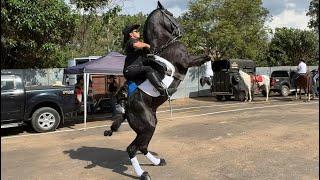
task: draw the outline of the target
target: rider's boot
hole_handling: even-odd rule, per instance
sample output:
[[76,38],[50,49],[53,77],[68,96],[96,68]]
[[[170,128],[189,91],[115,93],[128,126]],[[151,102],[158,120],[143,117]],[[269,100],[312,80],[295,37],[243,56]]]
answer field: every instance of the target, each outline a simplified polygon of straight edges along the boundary
[[166,88],[165,86],[155,73],[156,72],[151,72],[147,74],[147,77],[151,83],[159,92],[161,96],[166,96],[167,94]]

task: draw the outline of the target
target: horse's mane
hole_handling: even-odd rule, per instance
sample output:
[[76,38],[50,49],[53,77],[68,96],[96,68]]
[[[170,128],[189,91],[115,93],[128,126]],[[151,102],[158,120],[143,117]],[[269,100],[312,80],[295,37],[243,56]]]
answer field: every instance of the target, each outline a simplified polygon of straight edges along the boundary
[[159,9],[160,11],[160,8],[156,8],[158,9],[153,10],[148,16],[145,22],[143,32],[143,37],[146,43],[149,43],[150,42],[147,36],[147,28],[150,21],[150,20]]

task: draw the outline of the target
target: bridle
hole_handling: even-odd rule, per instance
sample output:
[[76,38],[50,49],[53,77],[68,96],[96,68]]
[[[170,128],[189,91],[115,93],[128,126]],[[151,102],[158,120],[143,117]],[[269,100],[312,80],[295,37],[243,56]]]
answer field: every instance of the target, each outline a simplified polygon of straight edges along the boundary
[[154,48],[153,53],[154,54],[158,54],[160,53],[169,46],[175,42],[181,37],[182,37],[182,32],[178,24],[170,18],[168,14],[170,13],[171,17],[172,15],[169,11],[162,9],[160,9],[160,11],[163,16],[163,22],[165,17],[166,18],[167,18],[175,28],[174,29],[171,33],[171,34],[174,38],[168,40],[164,45],[160,46],[160,48]]

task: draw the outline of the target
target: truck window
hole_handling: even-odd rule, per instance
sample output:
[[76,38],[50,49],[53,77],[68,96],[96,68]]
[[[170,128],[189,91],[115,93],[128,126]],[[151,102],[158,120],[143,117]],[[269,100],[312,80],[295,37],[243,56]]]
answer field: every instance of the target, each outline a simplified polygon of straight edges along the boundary
[[272,71],[271,77],[289,77],[288,73],[285,71],[274,71],[273,73]]
[[2,79],[1,77],[1,91],[7,90],[11,90],[14,89],[14,79],[12,78],[8,78]]

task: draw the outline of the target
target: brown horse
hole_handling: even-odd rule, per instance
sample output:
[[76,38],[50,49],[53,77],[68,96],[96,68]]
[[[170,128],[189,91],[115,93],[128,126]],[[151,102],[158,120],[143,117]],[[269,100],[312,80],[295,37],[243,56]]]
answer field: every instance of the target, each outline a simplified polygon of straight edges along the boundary
[[298,99],[297,93],[298,95],[298,88],[299,90],[299,99],[301,99],[301,89],[305,89],[304,90],[308,97],[307,101],[310,101],[310,94],[312,86],[312,79],[310,73],[305,73],[307,74],[302,75],[304,74],[299,75],[297,79],[296,80],[296,99]]

